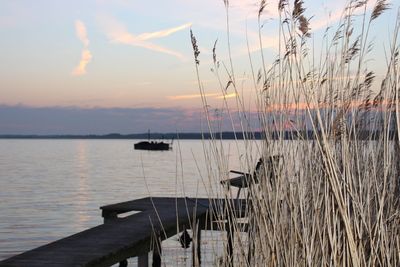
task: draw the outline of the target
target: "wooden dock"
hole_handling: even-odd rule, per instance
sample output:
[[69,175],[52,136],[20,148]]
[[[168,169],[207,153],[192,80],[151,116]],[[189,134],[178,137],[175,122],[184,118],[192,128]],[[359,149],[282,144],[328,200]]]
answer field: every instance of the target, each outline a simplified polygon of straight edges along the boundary
[[[218,199],[165,198],[158,197],[154,198],[145,198],[101,207],[105,223],[98,226],[12,257],[0,262],[0,267],[35,267],[52,266],[57,267],[90,266],[110,266],[119,262],[122,266],[126,259],[132,257],[143,256],[138,265],[147,266],[148,252],[152,250],[150,246],[151,240],[155,238],[161,241],[178,233],[176,229],[192,228],[194,222],[200,224],[199,229],[205,229],[208,220],[212,220],[216,213],[221,213],[230,202]],[[138,213],[121,218],[117,216],[132,211],[138,211]],[[241,203],[240,207],[236,206],[235,210],[242,211]]]

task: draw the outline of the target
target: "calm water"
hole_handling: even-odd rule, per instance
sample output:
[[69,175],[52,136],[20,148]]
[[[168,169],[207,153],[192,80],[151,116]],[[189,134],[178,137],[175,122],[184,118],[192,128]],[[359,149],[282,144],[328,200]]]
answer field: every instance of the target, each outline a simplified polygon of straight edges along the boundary
[[[134,151],[132,140],[0,140],[0,260],[102,223],[99,206],[150,196],[207,196],[207,191],[204,186],[206,174],[206,164],[202,141],[185,141],[175,142],[173,150],[161,152],[147,151]],[[232,158],[229,162],[231,168],[239,168],[237,161],[237,149],[229,149]],[[236,147],[232,141],[223,141],[225,147]]]

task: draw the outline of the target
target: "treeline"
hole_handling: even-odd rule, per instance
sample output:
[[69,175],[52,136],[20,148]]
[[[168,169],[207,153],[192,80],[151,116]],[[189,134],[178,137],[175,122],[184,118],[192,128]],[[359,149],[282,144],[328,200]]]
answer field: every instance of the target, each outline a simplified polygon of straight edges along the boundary
[[[245,132],[247,133],[239,132],[220,132],[216,133],[152,133],[149,135],[148,133],[130,134],[125,134],[113,133],[102,135],[96,135],[92,134],[88,135],[0,135],[0,138],[5,139],[152,139],[161,140],[165,139],[168,140],[175,139],[186,140],[217,139],[232,140],[239,139],[237,140],[249,139],[260,140],[265,138],[266,134],[262,132]],[[280,139],[289,140],[314,140],[321,133],[310,130],[308,131],[286,131],[272,132],[268,133],[268,139],[276,140]],[[357,134],[357,139],[362,140],[375,140],[380,138],[382,132],[376,131],[359,131]],[[388,134],[390,139],[397,137],[395,132],[392,131]],[[350,139],[355,137],[350,135]]]

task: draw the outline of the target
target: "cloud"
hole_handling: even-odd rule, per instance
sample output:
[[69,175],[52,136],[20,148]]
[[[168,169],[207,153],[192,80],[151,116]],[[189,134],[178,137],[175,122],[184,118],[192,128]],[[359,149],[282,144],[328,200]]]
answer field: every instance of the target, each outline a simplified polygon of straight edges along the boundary
[[83,43],[85,47],[88,47],[89,43],[89,40],[87,36],[87,31],[85,26],[83,22],[79,20],[76,20],[75,25],[76,32],[77,36],[82,43]]
[[[202,95],[200,94],[193,94],[189,95],[182,95],[172,96],[168,96],[168,99],[173,100],[181,100],[194,99],[198,99],[202,97]],[[206,94],[203,96],[208,97],[216,97],[219,95],[217,94]]]
[[165,37],[182,30],[190,27],[191,23],[187,23],[179,26],[155,32],[148,32],[137,35],[135,35],[129,32],[124,25],[112,17],[104,15],[100,17],[100,20],[107,36],[111,42],[116,43],[134,46],[141,47],[150,50],[166,54],[171,55],[180,59],[180,60],[184,60],[184,56],[180,53],[176,51],[155,44],[147,41],[147,40]]
[[224,99],[233,98],[237,96],[238,95],[234,92],[232,93],[220,96],[215,97],[218,99]]
[[[202,97],[202,95],[200,94],[192,94],[190,95],[184,95],[168,96],[167,98],[171,100],[183,100],[194,99],[198,99]],[[232,93],[223,95],[215,93],[211,93],[207,94],[204,94],[203,97],[211,97],[215,99],[223,99],[236,97],[237,95],[236,93]]]
[[[230,3],[230,33],[238,37],[245,37],[247,28],[247,33],[250,53],[261,51],[257,22],[259,1],[250,1],[232,0]],[[341,0],[327,2],[323,3],[316,1],[310,1],[307,6],[305,3],[306,11],[305,13],[307,18],[311,18],[310,23],[310,31],[314,33],[325,30],[328,27],[333,27],[334,31],[338,26],[334,25],[341,21],[346,14],[347,1]],[[279,24],[278,0],[268,1],[267,6],[261,17],[262,30],[261,28],[263,49],[271,49],[279,52],[279,41],[278,28]],[[242,44],[231,43],[238,46],[233,49],[233,57],[240,57],[248,54],[248,50],[246,46]],[[224,29],[224,23],[210,23],[207,21],[200,24],[205,27],[220,31]],[[375,1],[367,1],[366,11],[368,12],[373,9]],[[359,17],[364,10],[360,8],[354,12],[355,17]],[[291,4],[288,8],[293,8]]]
[[[108,108],[56,107],[32,107],[21,105],[8,106],[0,104],[0,135],[15,134],[99,134],[118,133],[125,134],[146,132],[148,128],[155,132],[176,132],[176,130],[184,132],[201,132],[201,122],[204,114],[202,109],[190,108],[186,109],[178,108]],[[304,125],[309,125],[310,116],[305,111],[308,105],[312,113],[318,110],[323,114],[331,108],[323,104],[289,103],[284,105],[279,104],[262,111],[253,110],[246,113],[252,129],[260,129],[260,112],[265,115],[263,119],[272,127],[291,127],[296,126],[290,120],[296,121],[296,118],[304,121]],[[209,114],[211,122],[215,122],[218,130],[228,131],[232,130],[232,122],[236,130],[242,129],[239,123],[243,119],[241,111],[230,109],[230,115],[223,109],[211,109]],[[382,100],[377,107],[370,108],[368,118],[379,118],[382,111],[387,112],[387,105],[393,104],[386,100]],[[357,109],[363,106],[363,102],[353,102],[341,104]],[[280,117],[281,112],[289,116]],[[294,108],[297,113],[291,112]],[[351,114],[351,110],[346,114]],[[276,118],[284,118],[282,120]]]
[[176,130],[182,131],[195,132],[200,130],[200,111],[188,109],[170,108],[93,108],[71,107],[31,107],[22,105],[16,106],[8,106],[0,104],[0,135],[5,134],[104,134],[117,132],[122,134],[137,133],[142,133],[150,129],[155,132],[176,132]]
[[91,61],[92,57],[92,56],[91,52],[87,49],[86,48],[82,51],[81,58],[81,59],[78,66],[76,66],[74,70],[72,72],[73,75],[78,76],[86,74],[86,68],[87,64]]
[[136,37],[139,39],[144,41],[145,40],[164,37],[168,36],[176,32],[189,28],[192,24],[193,23],[188,23],[172,28],[160,31],[148,33],[143,33]]
[[84,48],[81,54],[81,59],[79,63],[72,72],[72,75],[78,76],[86,74],[86,68],[87,64],[91,61],[92,57],[92,55],[88,48],[89,44],[89,40],[87,36],[87,31],[85,26],[83,22],[79,20],[75,20],[75,26],[76,34],[78,38],[83,44]]

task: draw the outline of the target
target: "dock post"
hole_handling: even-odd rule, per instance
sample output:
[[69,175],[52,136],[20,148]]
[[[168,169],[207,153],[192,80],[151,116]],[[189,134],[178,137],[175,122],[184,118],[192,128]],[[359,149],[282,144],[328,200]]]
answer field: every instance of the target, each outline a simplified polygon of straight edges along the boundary
[[[258,236],[254,233],[256,233],[255,226],[256,225],[254,213],[255,208],[254,208],[252,199],[251,199],[248,194],[246,201],[247,199],[247,207],[248,227],[247,231],[248,245],[248,254],[247,258],[248,262],[251,266],[254,260],[255,246],[255,237]],[[250,184],[249,189],[250,190],[248,191],[253,190],[252,184]]]
[[192,252],[192,266],[195,267],[201,266],[201,228],[199,224],[199,221],[198,221],[193,225],[192,229],[193,233]]
[[128,266],[128,262],[127,259],[125,259],[119,262],[119,267],[127,267]]
[[233,255],[234,237],[234,230],[232,214],[231,215],[232,211],[230,209],[228,212],[227,224],[228,224],[226,228],[227,236],[227,249],[228,265],[229,267],[233,267]]
[[161,239],[160,234],[158,231],[154,233],[154,242],[153,255],[152,260],[153,258],[152,267],[161,267],[161,254],[162,256]]
[[197,254],[198,262],[198,266],[201,266],[201,229],[198,223],[197,225]]
[[227,231],[227,250],[228,262],[228,266],[232,267],[233,265],[233,232],[230,225],[229,224]]
[[138,257],[138,267],[148,267],[148,255],[147,253],[139,256]]
[[104,220],[103,223],[107,223],[112,221],[116,221],[114,220],[118,219],[118,214],[115,212],[103,212],[103,216]]

